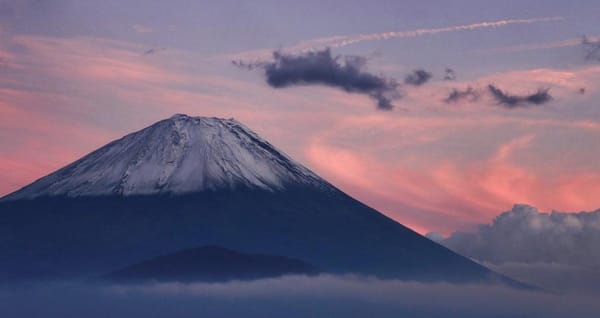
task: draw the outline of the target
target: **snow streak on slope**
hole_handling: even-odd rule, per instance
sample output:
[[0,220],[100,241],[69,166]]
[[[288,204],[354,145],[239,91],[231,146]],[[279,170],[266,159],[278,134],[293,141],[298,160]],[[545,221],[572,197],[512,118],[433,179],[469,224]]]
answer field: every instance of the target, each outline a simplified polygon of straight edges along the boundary
[[240,187],[264,189],[272,191],[282,189],[288,185],[308,185],[329,189],[330,185],[306,168],[294,161],[234,119],[224,119],[176,115],[168,119],[112,142],[77,161],[59,170],[4,198],[4,200],[30,199],[35,197],[64,195],[73,197],[82,196],[171,194],[181,194],[221,189],[234,189]]

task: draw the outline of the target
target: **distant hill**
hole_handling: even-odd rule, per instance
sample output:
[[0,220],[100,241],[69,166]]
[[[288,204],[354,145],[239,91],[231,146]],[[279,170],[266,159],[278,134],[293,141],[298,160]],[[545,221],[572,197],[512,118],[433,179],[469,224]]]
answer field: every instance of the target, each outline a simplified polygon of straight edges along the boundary
[[250,254],[238,252],[217,246],[205,246],[177,252],[155,258],[135,264],[109,274],[103,277],[111,281],[124,282],[193,282],[197,281],[210,282],[220,282],[234,280],[250,280],[296,274],[297,275],[313,275],[319,272],[317,268],[303,261],[286,257],[273,255]]

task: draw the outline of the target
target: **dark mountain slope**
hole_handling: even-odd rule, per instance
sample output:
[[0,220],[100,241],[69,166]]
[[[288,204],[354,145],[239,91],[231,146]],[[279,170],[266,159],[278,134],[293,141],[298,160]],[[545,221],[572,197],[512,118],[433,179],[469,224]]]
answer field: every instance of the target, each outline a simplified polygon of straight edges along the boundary
[[4,274],[11,276],[19,272],[25,275],[76,276],[102,273],[153,257],[182,249],[214,244],[250,252],[280,255],[301,259],[330,272],[355,272],[407,279],[461,281],[486,280],[495,275],[485,268],[436,244],[340,192],[329,193],[303,188],[289,189],[284,192],[272,192],[260,190],[245,190],[208,192],[182,196],[85,197],[76,198],[50,197],[0,203],[0,248],[8,257],[2,260]]

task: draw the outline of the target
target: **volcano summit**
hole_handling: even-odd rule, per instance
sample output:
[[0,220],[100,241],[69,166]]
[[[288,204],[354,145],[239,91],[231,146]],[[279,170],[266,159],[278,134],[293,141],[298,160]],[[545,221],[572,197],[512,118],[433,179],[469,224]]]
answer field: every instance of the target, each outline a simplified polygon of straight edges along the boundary
[[323,188],[330,187],[327,183],[306,168],[293,161],[240,123],[233,119],[194,117],[179,114],[140,131],[126,136],[109,144],[54,173],[6,197],[5,200],[28,199],[45,196],[57,196],[80,197],[86,196],[177,195],[214,190],[232,190],[239,188],[268,190],[272,191],[281,190],[287,185],[303,185]]

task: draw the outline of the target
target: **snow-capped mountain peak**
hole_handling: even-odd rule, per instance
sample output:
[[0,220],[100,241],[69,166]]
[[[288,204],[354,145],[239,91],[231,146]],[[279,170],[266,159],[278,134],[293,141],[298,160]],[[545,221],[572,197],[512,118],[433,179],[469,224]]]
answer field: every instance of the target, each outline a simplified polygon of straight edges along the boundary
[[180,113],[168,119],[160,121],[146,128],[114,141],[61,169],[5,197],[4,200],[28,199],[44,196],[72,196],[135,195],[166,194],[181,194],[221,189],[233,189],[241,187],[274,190],[282,189],[289,185],[305,185],[329,188],[330,185],[308,169],[297,163],[236,120],[207,117],[191,117]]

